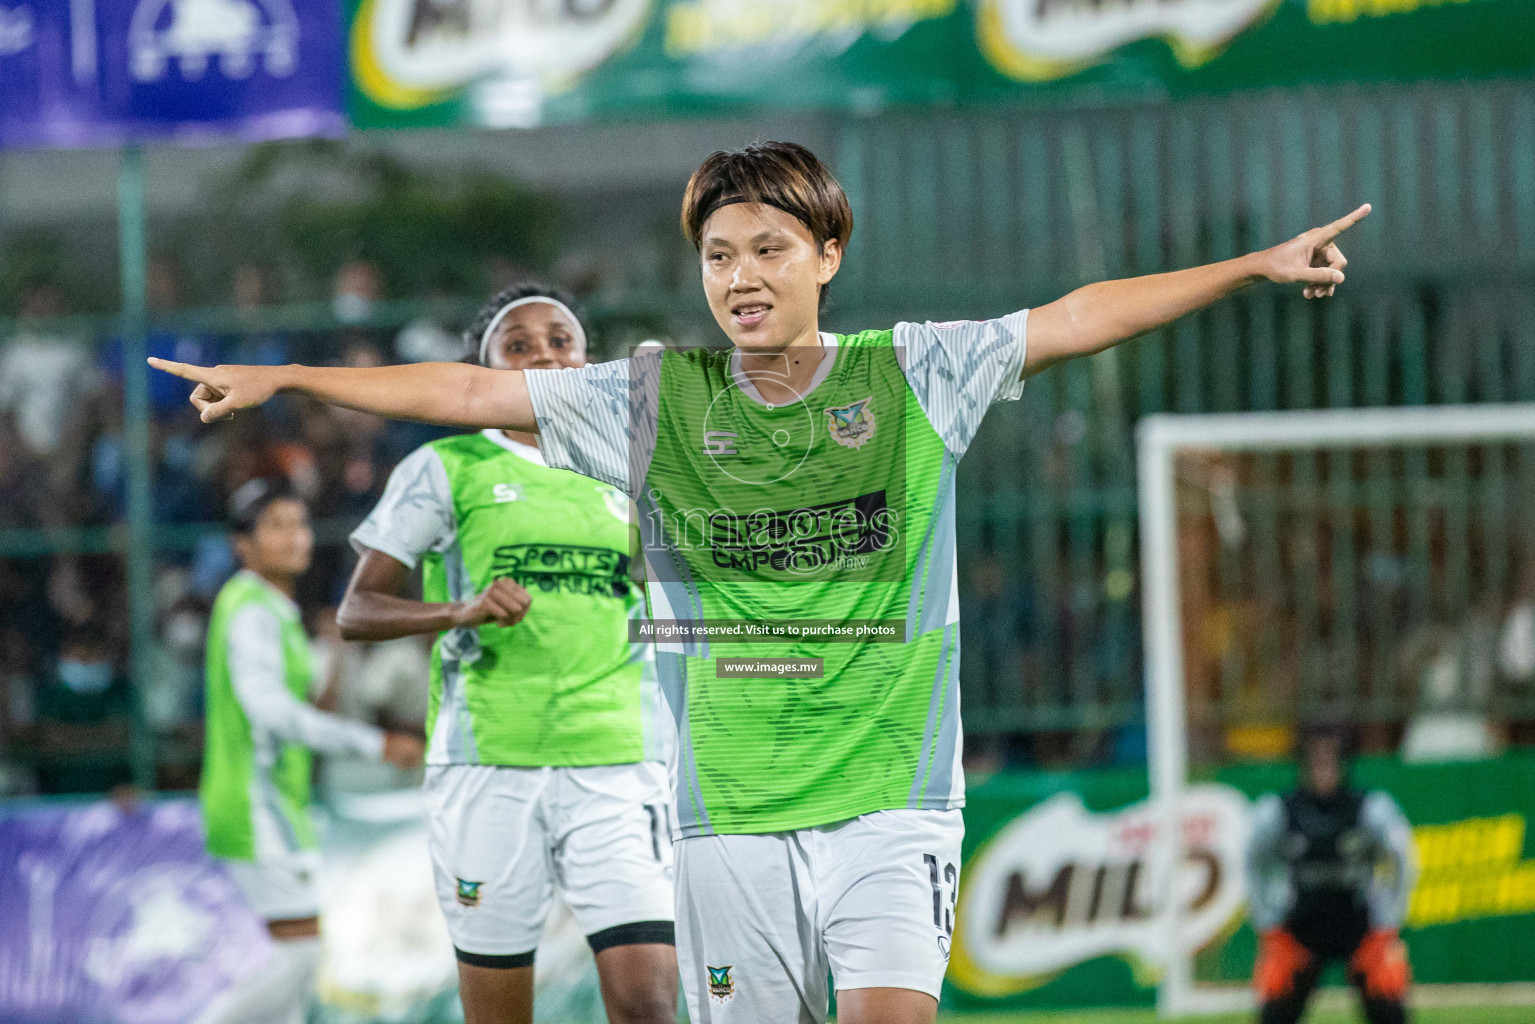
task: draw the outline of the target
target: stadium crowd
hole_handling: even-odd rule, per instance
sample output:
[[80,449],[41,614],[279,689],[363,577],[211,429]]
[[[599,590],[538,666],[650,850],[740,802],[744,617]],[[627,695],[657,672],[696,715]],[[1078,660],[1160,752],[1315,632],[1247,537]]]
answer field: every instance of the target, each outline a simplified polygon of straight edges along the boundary
[[[129,691],[127,683],[126,584],[121,557],[109,551],[105,531],[126,517],[127,473],[123,433],[122,340],[74,336],[66,327],[71,309],[63,287],[43,277],[17,289],[15,331],[0,340],[0,530],[14,539],[0,560],[0,793],[98,791],[128,779]],[[378,645],[342,644],[332,616],[354,559],[344,536],[376,501],[395,462],[439,431],[288,399],[213,430],[200,426],[179,382],[156,373],[150,377],[155,522],[158,528],[155,585],[158,637],[153,683],[138,709],[159,738],[159,785],[195,786],[202,710],[201,646],[210,602],[236,566],[227,538],[218,526],[229,494],[256,476],[285,476],[311,504],[320,536],[316,564],[301,595],[326,662],[324,703],[382,724],[417,725],[425,718],[426,645],[410,640]],[[152,328],[147,342],[151,354],[193,361],[364,365],[461,357],[459,335],[424,319],[392,332],[362,327],[383,291],[381,273],[370,263],[355,260],[338,268],[331,287],[335,329],[309,332],[249,331],[223,335]],[[151,313],[168,314],[182,307],[182,281],[174,261],[158,257],[148,266]],[[229,303],[242,314],[269,302],[268,273],[246,264],[234,273]],[[28,549],[36,530],[58,531],[70,550],[60,554]]]
[[[130,692],[127,681],[126,586],[123,564],[106,532],[126,513],[121,339],[71,331],[69,291],[44,274],[14,289],[15,327],[0,337],[0,794],[100,791],[129,778]],[[424,720],[427,646],[412,639],[368,646],[341,642],[333,614],[356,558],[344,538],[378,500],[389,471],[404,455],[443,432],[287,397],[210,429],[198,423],[182,382],[158,372],[149,377],[157,550],[155,670],[138,708],[157,737],[158,785],[175,788],[195,786],[202,729],[202,645],[210,602],[236,565],[220,523],[228,496],[254,476],[286,476],[312,506],[319,541],[314,569],[302,581],[300,598],[325,659],[323,703],[389,727]],[[1105,699],[1093,681],[1139,674],[1138,615],[1108,629],[1085,580],[1057,589],[1014,578],[998,555],[998,534],[989,525],[964,560],[960,597],[979,639],[970,657],[1002,699],[1056,709]],[[298,331],[264,329],[258,312],[273,301],[282,273],[251,263],[236,265],[223,295],[211,295],[253,325],[221,333],[155,328],[147,340],[151,354],[194,363],[363,365],[461,358],[467,353],[458,331],[424,318],[389,331],[367,325],[387,289],[379,266],[355,259],[340,265],[329,279],[330,328]],[[1464,623],[1421,622],[1401,653],[1395,685],[1407,706],[1491,707],[1497,686],[1535,687],[1535,590],[1509,607],[1485,607]],[[1145,757],[1145,730],[1136,715],[1116,725],[970,737],[965,760],[976,773],[1021,763],[1076,767],[1097,763],[1139,764]],[[160,256],[148,265],[150,312],[160,318],[188,307],[190,286],[175,260]],[[1239,630],[1213,630],[1192,653],[1190,691],[1201,703],[1214,700],[1211,677]],[[1288,732],[1238,727],[1211,731],[1209,742],[1239,756],[1288,749]],[[1066,412],[1050,433],[1053,484],[1068,488],[1067,451],[1081,438]],[[1386,723],[1361,734],[1364,750],[1395,750],[1412,732]],[[325,769],[367,787],[374,767],[332,760]],[[1479,713],[1461,727],[1472,754],[1493,731]],[[39,549],[38,530],[59,531],[67,553]],[[494,281],[517,276],[519,268],[493,261],[485,275]],[[1238,621],[1245,609],[1222,607],[1210,622]],[[1051,670],[1066,653],[1087,675]],[[1509,740],[1525,743],[1530,731],[1510,722]]]

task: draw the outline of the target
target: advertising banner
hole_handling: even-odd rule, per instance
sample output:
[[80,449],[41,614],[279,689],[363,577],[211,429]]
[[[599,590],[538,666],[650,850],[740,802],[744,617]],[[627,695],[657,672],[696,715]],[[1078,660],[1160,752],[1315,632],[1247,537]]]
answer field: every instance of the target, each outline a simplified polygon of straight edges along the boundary
[[1066,98],[1196,94],[1304,83],[1528,73],[1535,65],[1528,40],[1535,31],[1535,5],[1517,0],[1126,0],[1110,4],[1081,0],[637,0],[348,0],[348,107],[357,126],[469,125],[520,126],[600,118],[672,116],[746,109],[829,109],[863,113],[894,105],[1058,102]]
[[201,141],[231,136],[249,141],[282,137],[340,133],[346,127],[342,108],[344,52],[340,2],[303,2],[299,0],[0,0],[0,144],[63,147],[110,145],[143,140]]
[[[952,1008],[1008,1008],[1151,1004],[1166,957],[1152,923],[1168,900],[1179,900],[1200,983],[1244,985],[1251,975],[1256,942],[1246,917],[1242,856],[1252,797],[1294,787],[1294,770],[1281,765],[1246,765],[1223,769],[1215,780],[1190,786],[1182,813],[1187,859],[1179,866],[1158,863],[1154,851],[1159,818],[1148,801],[1145,771],[1122,769],[1060,775],[1006,773],[972,789],[966,811],[967,837],[945,1000]],[[1535,813],[1535,756],[1524,752],[1487,761],[1437,765],[1405,765],[1393,759],[1367,758],[1355,765],[1356,785],[1390,792],[1412,822],[1420,874],[1410,900],[1405,932],[1416,980],[1432,984],[1533,982],[1535,961],[1522,953],[1535,947],[1535,848],[1528,825]]]
[[1105,814],[1089,812],[1075,793],[1058,793],[1007,824],[965,863],[948,979],[975,995],[1004,996],[1026,991],[1073,965],[1102,956],[1122,957],[1139,977],[1154,979],[1168,961],[1165,934],[1158,922],[1167,899],[1180,900],[1190,951],[1201,949],[1233,925],[1243,906],[1242,859],[1250,806],[1245,796],[1228,786],[1209,784],[1189,788],[1182,813],[1187,856],[1184,864],[1170,865],[1160,858],[1158,811],[1146,800]]
[[[0,808],[0,995],[0,1020],[10,1024],[185,1024],[223,990],[264,966],[271,940],[228,873],[206,855],[196,799],[178,798],[123,809],[111,803],[30,803]],[[311,1023],[352,1024],[380,1020],[408,1024],[457,1018],[457,961],[437,902],[418,790],[331,797],[317,812],[325,862],[321,888],[324,947]],[[592,1024],[605,1020],[593,957],[584,934],[561,901],[556,901],[540,944],[535,980],[539,1023]]]
[[110,803],[32,808],[0,817],[0,966],[0,1019],[19,1024],[61,1024],[84,1021],[130,1024],[183,1024],[235,979],[264,962],[270,943],[263,924],[250,913],[233,881],[205,855],[196,803],[180,800],[125,813]]

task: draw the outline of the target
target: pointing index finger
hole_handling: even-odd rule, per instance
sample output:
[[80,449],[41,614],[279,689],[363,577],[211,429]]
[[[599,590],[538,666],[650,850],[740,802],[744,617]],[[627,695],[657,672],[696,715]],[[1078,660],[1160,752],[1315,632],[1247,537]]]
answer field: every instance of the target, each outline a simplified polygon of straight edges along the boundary
[[1371,204],[1367,203],[1360,206],[1350,213],[1327,225],[1322,229],[1325,239],[1329,241],[1334,239],[1366,217],[1372,210]]
[[167,360],[152,356],[147,359],[150,366],[173,375],[200,383],[207,383],[206,368],[184,363]]

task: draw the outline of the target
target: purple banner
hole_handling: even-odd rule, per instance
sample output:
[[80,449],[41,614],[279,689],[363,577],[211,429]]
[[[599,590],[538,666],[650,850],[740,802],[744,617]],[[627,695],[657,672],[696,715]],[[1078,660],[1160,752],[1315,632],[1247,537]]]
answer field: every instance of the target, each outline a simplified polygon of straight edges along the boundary
[[207,142],[229,137],[250,141],[292,136],[340,134],[346,126],[343,111],[343,29],[339,0],[0,0],[0,145],[71,147],[113,145],[136,141]]
[[150,804],[126,812],[109,803],[13,809],[0,820],[0,1021],[19,1024],[183,1024],[235,978],[262,966],[270,945],[263,924],[249,911],[231,878],[205,854],[197,805],[191,800]]

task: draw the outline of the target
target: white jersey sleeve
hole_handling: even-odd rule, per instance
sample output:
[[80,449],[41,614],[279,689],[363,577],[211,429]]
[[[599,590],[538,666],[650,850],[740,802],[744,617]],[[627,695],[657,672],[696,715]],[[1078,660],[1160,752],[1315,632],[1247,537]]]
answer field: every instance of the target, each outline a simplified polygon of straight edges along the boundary
[[1023,384],[1022,375],[1026,352],[1027,309],[995,320],[912,323],[900,323],[895,327],[893,341],[910,386],[927,418],[953,455],[964,455],[991,403],[1021,398]]
[[263,733],[279,741],[297,743],[322,752],[359,754],[381,760],[385,734],[375,727],[328,714],[295,697],[285,685],[281,624],[274,611],[254,603],[246,605],[232,616],[227,636],[229,669],[233,691],[253,731]]
[[414,569],[425,552],[442,552],[451,546],[456,536],[456,520],[450,483],[439,454],[431,446],[423,446],[406,457],[393,471],[380,501],[365,520],[350,536],[354,549],[368,548],[379,551]]
[[1279,926],[1289,912],[1293,901],[1293,892],[1290,877],[1281,850],[1285,827],[1285,814],[1282,800],[1277,794],[1269,793],[1259,797],[1254,808],[1244,862],[1252,924],[1260,932]]
[[1360,824],[1373,838],[1385,870],[1376,872],[1372,879],[1367,898],[1371,928],[1400,929],[1405,921],[1410,897],[1416,880],[1417,868],[1411,827],[1396,801],[1384,791],[1372,791],[1367,795],[1360,812]]
[[616,486],[632,497],[647,472],[656,434],[660,365],[664,353],[651,353],[573,369],[523,371],[539,427],[540,449],[549,466],[567,469]]

